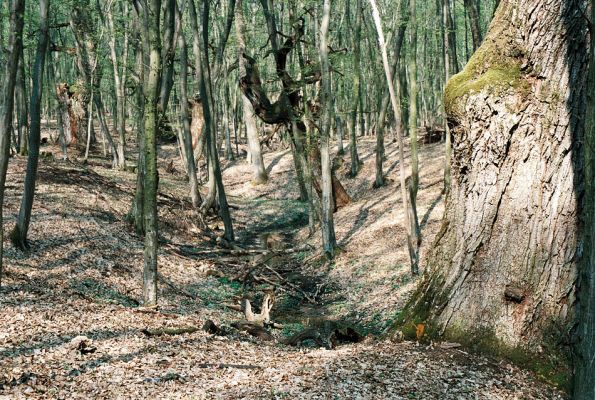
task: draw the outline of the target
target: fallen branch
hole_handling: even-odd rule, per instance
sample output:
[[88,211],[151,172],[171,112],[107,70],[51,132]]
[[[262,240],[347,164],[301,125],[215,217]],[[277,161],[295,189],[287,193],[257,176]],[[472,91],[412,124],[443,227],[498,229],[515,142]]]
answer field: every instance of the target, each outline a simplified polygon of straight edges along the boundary
[[210,363],[204,363],[196,365],[198,368],[219,369],[225,369],[229,368],[240,369],[262,369],[262,366],[250,365],[228,364],[222,363],[218,364]]
[[194,333],[200,330],[200,328],[194,327],[170,327],[172,328],[164,327],[166,328],[150,329],[144,329],[140,332],[150,337],[160,336],[167,335],[179,335],[189,333]]

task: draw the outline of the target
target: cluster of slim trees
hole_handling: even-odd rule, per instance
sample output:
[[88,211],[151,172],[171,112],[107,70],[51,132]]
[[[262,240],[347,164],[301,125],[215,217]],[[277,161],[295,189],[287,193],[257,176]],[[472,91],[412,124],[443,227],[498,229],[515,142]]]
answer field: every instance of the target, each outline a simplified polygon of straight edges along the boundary
[[[494,2],[466,1],[464,5],[442,0],[420,4],[406,0],[382,2],[382,16],[373,1],[345,0],[327,3],[229,0],[222,2],[179,0],[147,1],[110,0],[103,2],[83,0],[47,2],[8,1],[2,4],[2,14],[11,17],[1,21],[2,62],[8,72],[4,81],[2,162],[4,172],[11,152],[28,156],[28,168],[18,222],[10,234],[14,244],[26,249],[27,235],[33,201],[42,121],[58,121],[54,139],[59,140],[65,158],[78,148],[88,158],[90,149],[100,144],[116,169],[138,164],[137,190],[128,218],[146,239],[145,302],[156,303],[155,280],[157,241],[156,195],[157,191],[156,145],[168,135],[178,140],[188,173],[191,203],[204,213],[214,209],[224,220],[226,241],[234,240],[233,226],[221,176],[219,152],[231,159],[238,156],[238,142],[246,141],[255,184],[266,182],[267,175],[261,149],[262,127],[271,126],[292,148],[301,199],[310,203],[311,221],[321,221],[325,253],[332,257],[336,248],[332,216],[336,208],[350,199],[334,172],[330,149],[336,143],[341,155],[348,140],[351,176],[357,175],[361,166],[357,143],[359,136],[377,135],[375,188],[385,184],[384,157],[385,129],[393,127],[393,139],[399,141],[403,161],[403,137],[411,136],[412,178],[404,182],[409,172],[401,172],[404,206],[408,207],[409,246],[413,273],[417,273],[419,233],[415,201],[418,184],[417,139],[418,125],[432,129],[445,124],[440,95],[449,73],[458,71],[477,46],[493,11]],[[206,160],[207,195],[199,193],[202,157]],[[139,150],[138,160],[131,159],[126,141],[135,141]],[[393,94],[391,98],[383,72],[387,63]],[[384,26],[389,41],[378,47],[378,39]],[[392,113],[387,113],[392,98]]]
[[[576,184],[592,178],[590,150],[577,145],[593,138],[592,113],[580,107],[593,96],[593,79],[587,83],[587,32],[591,31],[587,0],[565,0],[556,5],[538,0],[326,0],[322,1],[227,0],[74,0],[0,1],[0,64],[2,68],[0,102],[0,217],[8,162],[12,152],[28,156],[25,185],[17,223],[10,233],[14,244],[25,249],[35,189],[42,121],[58,120],[58,138],[65,158],[79,147],[88,158],[90,148],[101,145],[115,168],[137,165],[137,187],[128,218],[145,240],[143,303],[157,305],[158,191],[157,148],[159,140],[176,139],[186,166],[192,203],[201,213],[218,212],[224,223],[226,242],[234,241],[233,225],[221,172],[221,152],[229,159],[239,156],[237,144],[246,142],[255,185],[268,180],[260,143],[263,127],[272,126],[292,152],[301,199],[309,204],[311,222],[320,222],[324,252],[331,258],[337,249],[332,213],[351,200],[334,171],[331,145],[342,155],[347,145],[351,178],[360,173],[359,137],[376,136],[375,188],[385,185],[384,146],[388,137],[398,142],[401,194],[412,273],[418,274],[420,233],[416,204],[419,182],[418,141],[421,131],[444,130],[446,160],[444,177],[447,211],[424,279],[410,306],[410,322],[435,321],[444,335],[483,327],[509,345],[543,340],[543,331],[552,324],[579,329],[577,398],[591,398],[593,375],[583,373],[593,366],[593,293],[591,185]],[[207,180],[206,194],[199,191],[203,158]],[[131,157],[127,140],[137,143],[139,157]],[[409,146],[411,170],[404,170],[405,146]]]

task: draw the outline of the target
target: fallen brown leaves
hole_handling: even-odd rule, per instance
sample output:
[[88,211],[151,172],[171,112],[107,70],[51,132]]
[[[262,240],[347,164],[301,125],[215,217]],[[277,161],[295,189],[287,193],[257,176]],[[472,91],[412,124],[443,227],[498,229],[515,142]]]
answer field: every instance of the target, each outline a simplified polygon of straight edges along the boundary
[[[77,165],[42,164],[31,230],[31,251],[25,255],[7,245],[6,284],[0,293],[0,398],[113,399],[123,398],[238,399],[302,398],[307,399],[563,399],[563,395],[518,368],[467,354],[454,344],[426,347],[414,343],[367,340],[362,343],[341,346],[336,349],[297,348],[259,340],[236,330],[222,337],[199,330],[207,319],[227,328],[239,316],[237,311],[224,306],[238,293],[234,286],[220,277],[233,275],[243,268],[224,251],[214,256],[194,256],[163,246],[158,257],[162,278],[159,309],[142,309],[137,306],[141,293],[142,242],[123,221],[134,190],[134,175],[94,165],[92,174]],[[275,160],[268,185],[257,187],[242,183],[250,169],[242,163],[227,168],[225,176],[230,188],[230,197],[238,209],[234,214],[241,236],[255,235],[247,229],[279,217],[286,205],[281,199],[296,195],[296,189],[286,181],[291,174],[291,157],[286,153],[266,154],[267,165]],[[163,241],[188,244],[195,253],[212,251],[215,245],[194,230],[193,213],[186,203],[171,200],[187,196],[183,177],[162,175],[161,189],[168,193],[160,207]],[[388,267],[379,268],[368,282],[357,273],[362,264],[352,265],[338,263],[329,278],[347,281],[320,284],[318,288],[362,285],[357,292],[348,293],[348,313],[370,315],[370,311],[382,312],[384,307],[396,307],[396,299],[389,296],[360,301],[366,295],[394,294],[395,276],[387,277]],[[340,238],[345,248],[342,259],[360,252],[363,258],[384,250],[361,247],[371,238],[352,222],[360,220],[377,236],[391,224],[377,207],[391,209],[389,192],[374,205],[352,187],[357,202],[338,216]],[[9,227],[17,210],[25,160],[11,160],[8,182],[7,217]],[[192,327],[185,333],[146,336],[143,332],[173,329]],[[422,207],[428,207],[434,192],[422,196]],[[280,202],[261,203],[262,197]],[[271,279],[279,277],[269,271]]]

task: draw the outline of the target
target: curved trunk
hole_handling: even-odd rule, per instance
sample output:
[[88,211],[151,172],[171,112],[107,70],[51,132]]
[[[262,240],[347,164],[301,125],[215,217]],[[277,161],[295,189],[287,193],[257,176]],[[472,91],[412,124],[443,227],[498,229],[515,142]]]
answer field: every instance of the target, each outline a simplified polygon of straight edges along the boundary
[[485,350],[525,349],[527,354],[543,345],[551,358],[562,354],[574,313],[579,237],[579,203],[583,197],[581,147],[584,111],[587,25],[580,13],[586,2],[582,0],[566,0],[558,7],[550,7],[540,0],[502,0],[485,41],[461,73],[451,78],[445,90],[445,105],[453,139],[452,182],[444,221],[428,260],[428,270],[414,298],[403,315],[407,322],[427,323],[438,334],[457,340],[485,344]]

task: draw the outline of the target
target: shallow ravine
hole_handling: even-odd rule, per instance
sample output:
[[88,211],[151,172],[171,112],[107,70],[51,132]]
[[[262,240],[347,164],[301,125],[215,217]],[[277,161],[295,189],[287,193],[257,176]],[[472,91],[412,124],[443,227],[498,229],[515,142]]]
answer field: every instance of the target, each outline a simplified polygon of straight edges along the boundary
[[[7,241],[6,280],[0,294],[0,398],[142,398],[275,398],[516,399],[554,399],[565,397],[530,373],[504,362],[497,362],[462,351],[408,342],[396,343],[385,337],[369,337],[360,343],[343,345],[331,350],[314,347],[295,348],[272,341],[263,341],[230,329],[226,336],[210,335],[200,329],[207,319],[227,328],[242,315],[224,304],[237,303],[243,285],[235,278],[262,254],[237,257],[198,230],[196,216],[186,200],[186,184],[180,164],[172,174],[164,170],[175,149],[164,147],[159,160],[163,194],[160,198],[162,248],[159,254],[160,310],[143,310],[137,303],[141,297],[142,241],[123,220],[134,191],[134,173],[111,170],[101,159],[93,159],[90,167],[54,161],[43,161],[31,229],[32,248],[27,254],[19,253]],[[300,292],[285,284],[278,288],[272,319],[285,325],[273,333],[278,339],[324,319],[348,320],[366,332],[380,332],[388,325],[416,282],[406,276],[407,266],[403,257],[394,182],[374,192],[370,188],[372,142],[362,141],[364,167],[359,178],[344,181],[355,202],[336,214],[338,238],[343,249],[333,264],[316,257],[319,235],[308,236],[306,206],[298,202],[290,155],[287,151],[266,153],[270,179],[266,185],[254,186],[247,181],[251,169],[240,159],[223,172],[241,247],[261,250],[265,243],[279,255],[266,262],[286,280],[317,301],[308,302]],[[422,151],[426,174],[421,177],[420,214],[426,216],[428,234],[423,246],[428,246],[441,216],[441,205],[436,202],[440,191],[439,144]],[[10,162],[6,216],[9,228],[16,214],[25,161],[21,157]],[[196,326],[200,330],[184,335],[148,337],[143,329]],[[86,336],[93,351],[81,351],[76,338]],[[389,179],[395,172],[390,157],[396,149],[391,145],[387,148]],[[255,294],[271,284],[257,282],[249,288]],[[208,220],[217,233],[217,220]],[[266,269],[256,275],[274,274]]]

